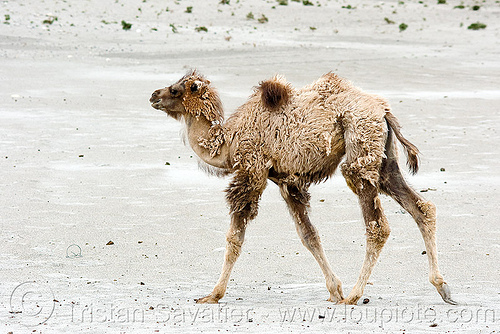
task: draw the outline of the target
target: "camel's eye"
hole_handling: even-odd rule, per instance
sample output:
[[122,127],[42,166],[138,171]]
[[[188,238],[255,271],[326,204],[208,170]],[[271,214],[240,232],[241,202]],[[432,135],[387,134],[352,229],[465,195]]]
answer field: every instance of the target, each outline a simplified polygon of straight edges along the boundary
[[193,82],[190,87],[191,92],[194,92],[192,93],[199,91],[200,89],[203,85],[203,83],[201,81],[197,80]]
[[178,90],[174,88],[170,88],[170,95],[174,97],[177,97],[179,95],[179,91]]

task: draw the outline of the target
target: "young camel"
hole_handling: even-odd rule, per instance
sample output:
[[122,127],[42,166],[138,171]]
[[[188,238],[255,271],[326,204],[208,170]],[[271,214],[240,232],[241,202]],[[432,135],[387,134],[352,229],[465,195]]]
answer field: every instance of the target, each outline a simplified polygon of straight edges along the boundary
[[[188,141],[195,153],[218,174],[232,174],[233,178],[226,191],[231,217],[222,272],[211,294],[196,301],[200,303],[216,303],[224,296],[232,269],[241,251],[248,222],[257,216],[259,199],[269,180],[277,184],[295,222],[296,229],[302,242],[315,258],[324,274],[331,301],[337,303],[356,304],[361,297],[370,275],[390,232],[378,195],[382,192],[392,197],[414,218],[423,236],[429,263],[429,278],[445,302],[454,304],[448,287],[438,269],[435,233],[436,227],[435,206],[421,197],[405,182],[398,165],[396,139],[404,146],[410,171],[414,173],[418,170],[418,149],[402,136],[397,118],[390,112],[389,103],[382,98],[362,91],[333,73],[326,74],[310,85],[295,90],[281,75],[263,82],[254,91],[246,103],[224,122],[222,105],[217,92],[208,79],[193,70],[171,86],[155,91],[150,99],[153,108],[164,111],[170,116],[185,123]],[[310,196],[308,191],[309,185],[329,179],[343,158],[341,170],[351,190],[358,196],[366,230],[366,254],[358,280],[349,295],[344,298],[340,279],[334,273],[326,257],[317,232],[308,217]]]

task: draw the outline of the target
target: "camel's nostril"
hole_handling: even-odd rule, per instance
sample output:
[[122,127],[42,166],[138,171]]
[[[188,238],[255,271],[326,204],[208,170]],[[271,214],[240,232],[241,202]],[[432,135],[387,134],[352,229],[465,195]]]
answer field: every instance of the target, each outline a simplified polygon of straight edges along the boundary
[[150,101],[152,101],[152,100],[157,98],[159,95],[159,90],[157,90],[153,92],[151,96]]
[[154,92],[151,97],[149,101],[152,103],[156,103],[161,101],[162,100],[158,98],[158,96],[157,92]]

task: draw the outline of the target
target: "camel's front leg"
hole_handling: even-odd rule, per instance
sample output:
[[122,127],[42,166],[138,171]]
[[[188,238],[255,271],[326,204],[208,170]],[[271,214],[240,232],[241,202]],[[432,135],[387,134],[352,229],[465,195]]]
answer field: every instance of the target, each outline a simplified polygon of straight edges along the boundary
[[233,267],[240,254],[244,238],[246,227],[246,219],[241,216],[241,214],[233,213],[229,229],[226,236],[227,243],[226,246],[224,262],[220,277],[211,294],[202,298],[196,300],[197,303],[217,303],[225,294],[230,275]]
[[294,219],[297,232],[300,237],[303,244],[312,254],[318,263],[324,275],[326,281],[326,285],[330,295],[329,301],[336,302],[343,300],[342,284],[340,280],[334,273],[327,259],[318,234],[316,229],[311,223],[307,214],[307,210],[309,199],[309,195],[305,189],[299,190],[297,187],[284,185],[280,187],[281,193],[286,202],[291,213]]
[[225,294],[230,274],[235,263],[240,254],[247,224],[250,220],[256,217],[258,210],[258,202],[262,193],[266,186],[267,182],[267,170],[263,169],[257,172],[254,167],[252,176],[245,169],[237,171],[227,190],[226,198],[230,206],[231,218],[230,227],[226,236],[227,242],[224,262],[221,275],[211,294],[205,297],[198,299],[196,303],[217,303]]
[[363,294],[366,285],[383,247],[390,234],[390,229],[386,218],[383,212],[378,194],[377,188],[367,181],[363,181],[362,185],[357,191],[365,222],[366,232],[366,253],[362,268],[357,282],[348,296],[342,303],[349,304],[356,304]]

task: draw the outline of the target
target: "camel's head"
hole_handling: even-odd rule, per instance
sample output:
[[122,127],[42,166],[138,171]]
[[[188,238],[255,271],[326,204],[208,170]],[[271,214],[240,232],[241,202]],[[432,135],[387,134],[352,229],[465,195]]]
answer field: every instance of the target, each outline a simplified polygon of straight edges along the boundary
[[173,85],[165,88],[156,90],[152,95],[150,99],[153,108],[164,111],[170,116],[178,120],[187,115],[198,117],[203,116],[210,121],[217,121],[222,122],[223,118],[223,113],[222,104],[216,90],[210,85],[210,81],[194,70],[189,72]]

